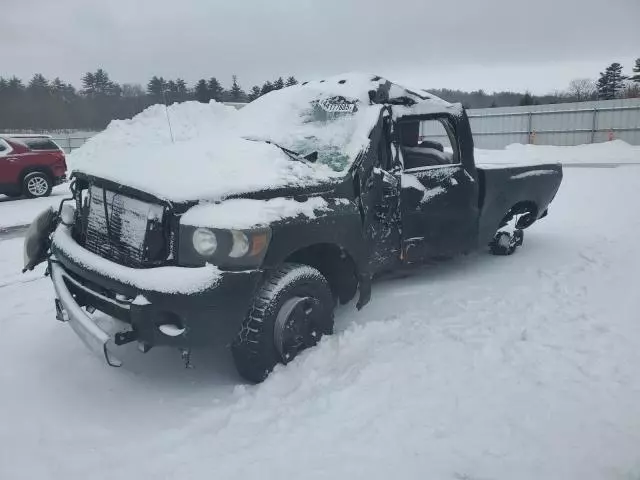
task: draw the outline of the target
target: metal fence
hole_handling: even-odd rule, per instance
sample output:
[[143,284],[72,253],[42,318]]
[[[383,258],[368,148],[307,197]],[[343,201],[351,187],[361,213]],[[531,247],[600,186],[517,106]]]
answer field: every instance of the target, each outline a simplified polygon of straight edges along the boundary
[[[476,148],[499,149],[513,143],[548,145],[573,145],[602,142],[614,139],[621,139],[633,145],[640,145],[640,98],[545,105],[475,109],[468,110]],[[96,132],[78,132],[66,134],[53,134],[53,139],[68,153],[84,144]],[[447,140],[443,135],[443,129],[432,123],[422,123],[420,133],[422,137],[442,142]],[[243,105],[232,105],[238,109]]]
[[52,138],[67,154],[80,147],[90,138],[98,132],[83,132],[81,133],[74,133],[66,135],[52,134]]
[[[517,107],[474,109],[468,110],[476,148],[499,149],[513,143],[548,145],[574,145],[600,142],[616,139],[621,139],[631,144],[640,145],[640,99],[620,99],[614,100]],[[421,135],[425,138],[443,141],[442,129],[431,121],[421,124]]]

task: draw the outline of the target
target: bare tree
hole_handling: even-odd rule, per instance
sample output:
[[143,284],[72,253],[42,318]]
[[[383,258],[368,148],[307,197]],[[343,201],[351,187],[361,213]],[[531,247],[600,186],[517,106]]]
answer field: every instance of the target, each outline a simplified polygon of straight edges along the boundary
[[594,80],[586,78],[579,78],[570,81],[568,88],[568,94],[577,101],[585,101],[594,99],[596,94],[596,86]]
[[623,92],[623,98],[640,98],[640,83],[632,82],[627,82],[625,86],[625,88]]

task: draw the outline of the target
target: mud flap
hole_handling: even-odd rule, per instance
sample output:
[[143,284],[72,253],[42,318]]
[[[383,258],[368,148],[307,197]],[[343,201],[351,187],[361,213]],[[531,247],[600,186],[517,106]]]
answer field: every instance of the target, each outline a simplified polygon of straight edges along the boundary
[[359,311],[370,301],[371,295],[371,276],[368,274],[359,274],[359,298],[356,306]]

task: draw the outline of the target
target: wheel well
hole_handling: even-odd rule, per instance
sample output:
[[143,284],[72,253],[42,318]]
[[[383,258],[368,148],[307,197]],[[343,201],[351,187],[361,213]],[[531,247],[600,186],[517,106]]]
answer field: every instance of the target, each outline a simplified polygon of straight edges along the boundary
[[514,205],[505,216],[501,224],[504,225],[516,215],[523,215],[518,219],[517,228],[523,229],[528,227],[534,223],[538,215],[538,206],[532,201],[522,201]]
[[309,246],[299,250],[288,256],[285,261],[305,264],[313,267],[320,271],[327,280],[333,293],[340,301],[343,304],[349,301],[355,296],[358,285],[357,268],[353,259],[346,250],[337,245],[333,244],[324,243]]

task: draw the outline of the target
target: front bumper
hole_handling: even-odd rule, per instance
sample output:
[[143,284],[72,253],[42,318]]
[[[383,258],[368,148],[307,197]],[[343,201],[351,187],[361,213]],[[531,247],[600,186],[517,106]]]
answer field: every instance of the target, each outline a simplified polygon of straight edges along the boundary
[[64,310],[58,312],[64,321],[68,322],[71,327],[90,350],[99,356],[103,356],[108,365],[118,367],[123,363],[115,357],[112,352],[113,340],[109,334],[98,327],[91,317],[85,313],[75,300],[72,293],[67,286],[65,280],[71,280],[62,267],[55,262],[52,261],[50,269],[51,276],[59,303]]
[[[136,340],[147,347],[165,345],[186,348],[210,345],[221,341],[230,342],[239,330],[242,322],[251,304],[252,298],[262,278],[262,270],[240,271],[220,271],[215,282],[194,291],[184,288],[184,276],[180,278],[180,272],[190,276],[195,269],[186,267],[172,267],[171,274],[177,278],[175,288],[169,288],[166,282],[160,283],[161,289],[152,288],[154,278],[162,274],[158,269],[132,269],[109,262],[112,268],[124,272],[119,278],[99,272],[106,260],[91,253],[74,243],[74,248],[83,250],[82,256],[78,257],[79,251],[70,251],[67,244],[69,239],[64,240],[64,249],[56,240],[57,231],[52,244],[53,255],[50,261],[50,272],[59,303],[65,313],[64,318],[88,347],[112,365],[120,364],[113,354],[114,345]],[[129,325],[128,332],[111,334],[102,330],[83,307],[94,308]],[[180,327],[169,334],[159,327],[171,324]]]

